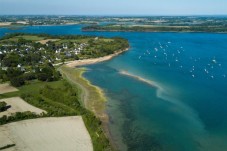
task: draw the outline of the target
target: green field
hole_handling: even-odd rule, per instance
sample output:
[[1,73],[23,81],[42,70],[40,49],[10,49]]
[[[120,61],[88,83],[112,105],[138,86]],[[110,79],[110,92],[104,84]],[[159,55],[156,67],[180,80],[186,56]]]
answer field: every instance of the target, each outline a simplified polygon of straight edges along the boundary
[[0,41],[1,43],[11,41],[16,42],[20,39],[29,40],[36,42],[42,40],[43,40],[47,37],[43,37],[32,35],[23,35],[19,36],[16,36],[8,39],[2,40]]
[[20,38],[27,40],[35,41],[39,41],[45,39],[45,37],[43,37],[32,35],[23,35],[22,36],[18,36],[14,37],[19,39]]
[[77,83],[71,84],[65,80],[60,80],[53,82],[46,82],[34,81],[30,83],[19,88],[19,91],[0,95],[0,99],[18,96],[22,97],[28,103],[35,106],[48,112],[48,113],[39,116],[29,112],[17,113],[14,115],[8,117],[4,117],[0,118],[0,124],[6,124],[10,122],[13,122],[27,119],[47,117],[53,117],[72,116],[81,115],[92,139],[93,145],[95,151],[111,150],[109,143],[102,129],[101,122],[93,113],[83,107],[80,102],[81,96],[81,90]]
[[24,93],[37,94],[42,87],[47,84],[52,86],[54,87],[58,87],[62,85],[62,81],[47,82],[43,82],[36,80],[35,81],[31,81],[30,84],[26,85],[23,86],[18,88],[19,90],[20,91],[13,92],[2,94],[0,94],[0,99],[13,97],[18,96],[19,96]]
[[[12,36],[8,35],[11,37],[7,38],[3,38],[3,40],[0,40],[0,43],[9,42],[9,41],[13,42],[17,42],[20,39],[22,39],[34,42],[38,42],[42,40],[46,40],[51,39],[51,40],[55,39],[58,41],[54,42],[57,45],[65,43],[87,43],[92,40],[94,40],[94,37],[75,38],[74,36],[74,38],[70,37],[72,38],[67,38],[61,37],[61,38],[56,36],[44,35],[27,34],[19,34],[19,36]],[[114,40],[110,38],[106,38],[98,37],[100,38],[95,41],[97,43],[105,42],[103,43],[108,42],[106,43],[110,42],[113,42]]]

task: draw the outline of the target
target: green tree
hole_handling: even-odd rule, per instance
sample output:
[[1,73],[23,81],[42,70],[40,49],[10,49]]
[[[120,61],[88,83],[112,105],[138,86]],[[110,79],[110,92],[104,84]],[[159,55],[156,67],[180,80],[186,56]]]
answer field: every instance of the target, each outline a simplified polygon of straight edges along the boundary
[[48,81],[48,79],[50,79],[49,75],[45,73],[38,73],[37,76],[38,80],[43,81]]
[[11,68],[8,68],[6,73],[8,78],[10,79],[16,77],[20,76],[24,73],[22,71],[16,68],[9,67]]
[[4,57],[2,62],[4,66],[9,67],[15,67],[19,64],[20,60],[20,56],[18,54],[12,53],[10,54],[8,54],[8,55]]
[[2,112],[6,110],[7,104],[4,102],[0,102],[0,112]]
[[20,77],[15,77],[10,79],[11,85],[17,87],[19,87],[25,84],[25,79],[24,81],[23,77],[19,76]]

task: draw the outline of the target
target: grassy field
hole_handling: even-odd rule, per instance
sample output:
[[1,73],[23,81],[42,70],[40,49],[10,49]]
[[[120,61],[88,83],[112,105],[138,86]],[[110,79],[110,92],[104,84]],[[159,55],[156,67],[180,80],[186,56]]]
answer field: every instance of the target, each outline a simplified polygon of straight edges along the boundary
[[82,39],[62,39],[56,42],[56,44],[66,43],[73,42],[73,43],[76,42],[80,43],[84,43],[88,42],[91,38],[86,38]]
[[1,40],[0,42],[3,42],[12,41],[16,42],[20,39],[22,39],[34,41],[40,41],[45,39],[45,37],[43,37],[32,35],[23,35],[19,36],[16,36],[5,40]]
[[[53,117],[74,116],[81,115],[87,128],[92,140],[93,146],[95,151],[111,150],[109,143],[102,129],[101,122],[93,113],[86,109],[81,104],[79,100],[82,100],[81,93],[81,88],[77,87],[80,86],[75,83],[70,82],[67,77],[68,82],[66,80],[62,80],[54,82],[46,82],[34,81],[26,85],[19,88],[20,91],[3,94],[0,95],[0,98],[7,98],[19,96],[25,100],[25,101],[34,106],[47,111],[47,113],[41,116],[34,115],[28,112],[20,113],[14,115],[9,117],[0,118],[0,124],[6,124],[12,122],[28,119],[38,118],[43,117]],[[80,72],[75,72],[81,77],[81,70]],[[78,84],[82,84],[84,81]],[[73,83],[72,85],[68,83]],[[96,88],[91,88],[94,89]]]
[[43,82],[35,80],[35,81],[30,82],[30,84],[26,85],[23,86],[18,88],[19,90],[20,91],[13,92],[2,94],[0,94],[0,99],[14,97],[19,96],[25,93],[33,94],[37,94],[42,87],[47,84],[51,86],[56,88],[62,85],[62,81],[48,82]]
[[[62,39],[56,42],[56,44],[67,43],[72,42],[75,43],[73,42],[78,43],[88,43],[90,39],[91,40],[94,40],[93,36],[92,38],[88,38],[74,39]],[[114,40],[113,39],[105,38],[100,38],[95,41],[97,42],[113,42]]]
[[45,37],[36,36],[32,35],[24,35],[20,36],[16,36],[15,38],[19,38],[17,39],[21,38],[26,40],[37,41],[43,40]]

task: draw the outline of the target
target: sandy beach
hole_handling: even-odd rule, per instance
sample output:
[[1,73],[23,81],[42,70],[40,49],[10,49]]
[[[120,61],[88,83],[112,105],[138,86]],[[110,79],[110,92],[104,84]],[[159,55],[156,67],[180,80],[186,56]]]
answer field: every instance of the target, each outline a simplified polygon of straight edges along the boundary
[[74,67],[86,65],[93,64],[109,60],[119,55],[120,54],[129,50],[129,48],[126,49],[121,51],[119,51],[113,54],[106,56],[98,58],[90,59],[78,60],[67,62],[66,66],[67,65],[69,67]]

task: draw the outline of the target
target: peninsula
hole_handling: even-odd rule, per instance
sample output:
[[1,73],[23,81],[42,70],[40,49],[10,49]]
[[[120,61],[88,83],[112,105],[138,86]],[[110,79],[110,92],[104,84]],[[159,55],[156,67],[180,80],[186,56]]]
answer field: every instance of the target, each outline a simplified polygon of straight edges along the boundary
[[[81,132],[74,129],[75,135],[82,137],[87,144],[81,143],[78,144],[80,148],[98,151],[103,150],[111,150],[112,148],[107,138],[108,132],[104,130],[106,120],[108,120],[104,113],[105,107],[104,103],[105,99],[101,89],[91,84],[81,76],[85,70],[82,68],[74,68],[76,62],[87,62],[79,65],[90,64],[88,60],[94,63],[107,60],[123,52],[128,49],[129,45],[127,40],[118,37],[112,38],[89,36],[74,36],[70,35],[66,36],[56,36],[44,34],[28,34],[19,33],[15,34],[7,35],[0,39],[0,103],[0,126],[0,131],[6,133],[7,138],[22,137],[22,135],[16,132],[14,136],[9,135],[7,129],[10,131],[15,128],[26,129],[26,125],[30,123],[32,130],[31,134],[37,130],[37,125],[41,123],[46,127],[52,127],[48,122],[56,123],[55,127],[59,129],[62,123],[69,122],[73,119],[78,119],[78,122],[74,121],[76,126],[77,125],[81,128]],[[20,140],[16,139],[5,139],[0,145],[0,149],[13,148],[19,150],[27,145],[31,146],[35,144],[21,144]],[[79,139],[72,135],[67,130],[67,125],[62,129],[69,138],[75,139]],[[38,129],[44,133],[39,135],[40,138],[44,137],[45,129]],[[48,139],[47,141],[54,144],[57,140]],[[91,143],[87,134],[86,129],[90,135],[91,139]],[[77,117],[69,118],[69,116],[80,116],[83,118]],[[62,147],[70,142],[63,142]],[[31,137],[24,133],[23,137]],[[20,127],[21,120],[24,127]],[[83,121],[86,127],[87,129],[83,128]],[[72,144],[68,148],[74,148]],[[61,137],[60,133],[57,137]],[[64,119],[58,117],[65,117]],[[32,122],[30,119],[34,119]]]

